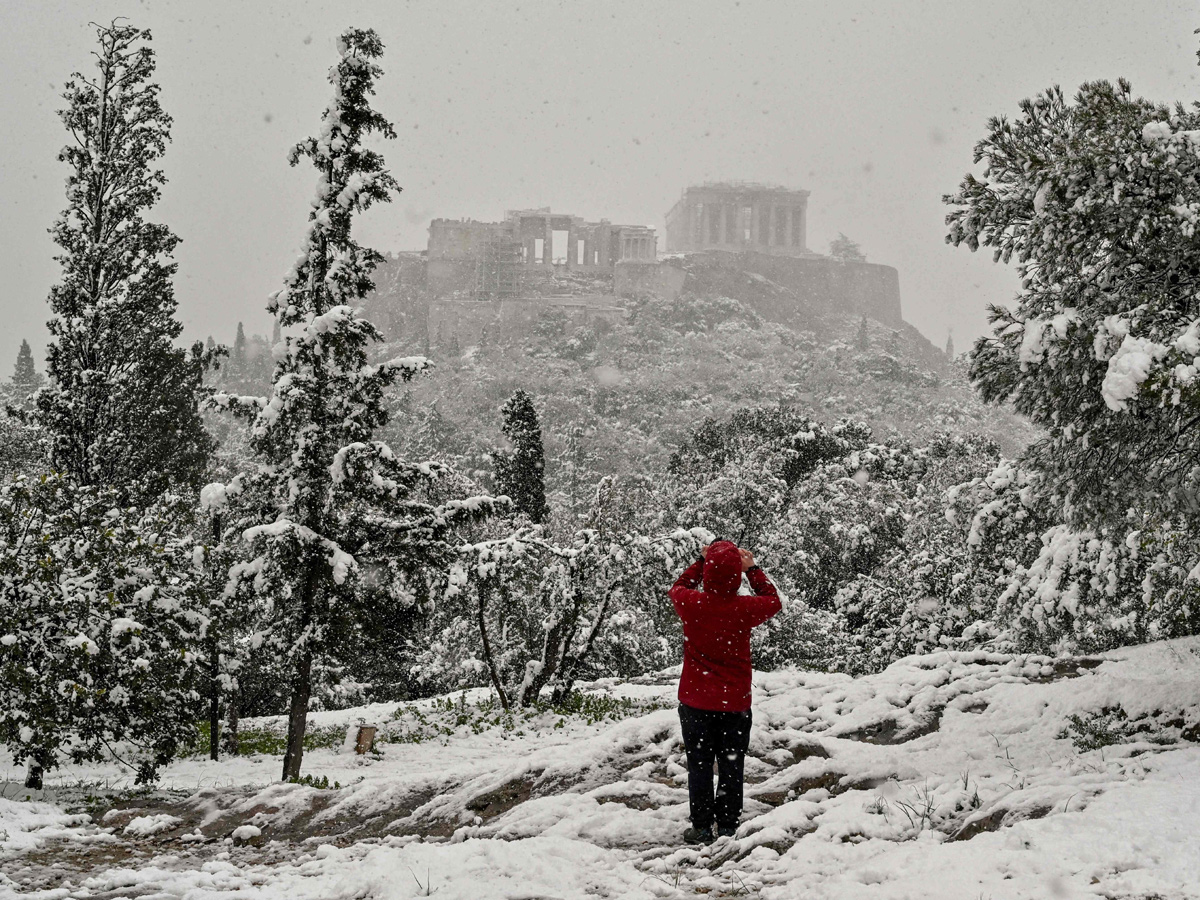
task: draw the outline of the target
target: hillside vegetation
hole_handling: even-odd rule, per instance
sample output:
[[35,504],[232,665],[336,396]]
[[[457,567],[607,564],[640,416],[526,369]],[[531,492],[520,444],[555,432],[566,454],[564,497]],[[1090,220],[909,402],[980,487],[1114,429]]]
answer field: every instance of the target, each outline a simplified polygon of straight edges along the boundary
[[[426,333],[424,312],[430,299],[400,276],[399,264],[384,265],[367,315],[386,328],[391,344],[385,352],[428,351],[439,367],[434,377],[417,381],[404,392],[388,438],[398,445],[477,461],[501,442],[497,409],[518,387],[532,393],[545,425],[549,481],[558,489],[565,472],[556,462],[572,454],[586,459],[592,475],[662,472],[678,442],[707,417],[725,419],[738,408],[780,404],[830,424],[844,417],[865,422],[879,438],[894,433],[920,444],[937,432],[972,432],[994,439],[1009,456],[1034,437],[1033,429],[1006,411],[984,405],[971,390],[963,370],[907,323],[897,330],[861,316],[824,313],[806,308],[789,290],[755,273],[690,271],[683,295],[674,300],[611,298],[628,309],[625,323],[574,326],[550,305],[532,329],[489,335],[482,346],[464,346],[450,335],[439,344]],[[606,288],[602,280],[571,277],[541,285],[545,293],[577,293]]]

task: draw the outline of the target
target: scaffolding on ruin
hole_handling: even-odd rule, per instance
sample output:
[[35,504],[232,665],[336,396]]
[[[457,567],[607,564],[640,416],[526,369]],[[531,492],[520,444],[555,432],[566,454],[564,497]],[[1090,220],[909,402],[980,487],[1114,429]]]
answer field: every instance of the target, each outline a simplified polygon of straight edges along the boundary
[[524,271],[523,248],[520,241],[494,234],[476,259],[476,266],[474,296],[479,300],[505,299],[520,296],[523,288],[523,275]]

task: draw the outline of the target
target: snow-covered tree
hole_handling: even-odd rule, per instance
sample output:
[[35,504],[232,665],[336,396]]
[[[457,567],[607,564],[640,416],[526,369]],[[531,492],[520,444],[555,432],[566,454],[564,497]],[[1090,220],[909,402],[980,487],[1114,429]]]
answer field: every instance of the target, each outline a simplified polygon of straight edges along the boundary
[[947,359],[953,360],[955,356],[955,351],[952,333],[952,330],[948,330],[947,338],[944,351]]
[[36,370],[30,345],[27,340],[22,340],[16,361],[14,373],[10,382],[10,395],[15,402],[22,402],[44,384],[44,378]]
[[36,478],[19,477],[0,488],[0,737],[18,762],[29,760],[28,786],[40,787],[42,773],[65,760],[80,762],[113,756],[137,770],[139,782],[147,781],[194,734],[199,658],[194,651],[206,626],[190,539],[176,537],[179,510],[163,505],[144,511],[122,508],[115,490],[82,486],[60,475]]
[[45,433],[42,429],[28,421],[28,416],[10,416],[4,407],[0,407],[0,482],[16,474],[34,475],[45,471],[46,444]]
[[[505,709],[514,703],[530,707],[549,686],[552,703],[566,699],[578,679],[603,674],[629,674],[669,663],[677,652],[678,639],[665,647],[652,611],[666,607],[663,594],[679,571],[695,558],[701,546],[713,538],[702,529],[680,530],[651,538],[630,529],[631,519],[607,509],[619,491],[614,478],[602,480],[589,520],[563,544],[550,540],[541,526],[526,526],[505,537],[464,545],[447,590],[445,610],[417,658],[417,672],[425,681],[450,687],[489,683]],[[618,671],[622,659],[631,660],[632,670]]]
[[368,102],[381,71],[382,42],[372,30],[348,29],[338,40],[339,61],[329,72],[335,95],[323,114],[320,134],[299,143],[290,154],[292,165],[309,158],[319,176],[302,253],[267,306],[284,328],[292,328],[276,366],[270,399],[217,394],[213,401],[251,420],[251,446],[260,465],[223,486],[209,486],[209,497],[223,495],[230,506],[225,521],[230,543],[240,534],[248,546],[247,559],[232,566],[229,590],[247,595],[257,604],[254,640],[284,652],[289,666],[289,724],[283,778],[299,777],[308,706],[314,691],[314,668],[335,653],[352,653],[356,628],[386,608],[406,609],[433,601],[440,572],[450,562],[450,530],[490,513],[495,501],[480,496],[436,504],[428,502],[427,487],[447,471],[440,463],[406,463],[372,435],[388,418],[383,398],[388,388],[429,368],[427,359],[412,356],[372,364],[367,352],[382,336],[355,308],[372,289],[371,271],[382,256],[352,239],[353,215],[389,198],[398,188],[379,154],[363,145],[369,135],[395,136],[392,126]]
[[46,432],[34,423],[29,415],[32,397],[46,379],[35,370],[32,353],[28,342],[23,340],[18,355],[12,380],[0,386],[0,480],[22,473],[31,475],[45,470]]
[[501,430],[513,446],[510,451],[497,451],[494,457],[496,486],[498,491],[512,500],[516,512],[527,516],[532,523],[539,524],[545,522],[549,514],[545,493],[544,475],[545,463],[540,421],[529,393],[519,389],[505,403],[501,410],[502,418]]
[[435,398],[420,418],[414,431],[412,444],[415,450],[426,457],[443,456],[453,456],[459,448],[454,425],[442,413],[437,400]]
[[179,240],[166,226],[145,221],[144,216],[157,201],[166,178],[156,167],[166,148],[171,120],[158,103],[159,86],[151,82],[155,65],[147,31],[116,24],[98,27],[97,73],[92,78],[77,72],[67,83],[61,118],[71,138],[58,157],[68,165],[67,208],[51,230],[61,252],[62,279],[52,290],[47,373],[50,385],[38,394],[36,418],[51,435],[51,464],[83,485],[112,486],[135,500],[148,501],[170,488],[194,488],[200,485],[213,444],[201,425],[197,395],[205,362],[200,344],[188,352],[173,345],[181,332],[171,280],[176,268],[170,257]]
[[230,357],[230,365],[240,371],[245,367],[247,357],[246,346],[247,342],[243,324],[240,320],[237,324],[236,334]]
[[590,447],[588,430],[583,425],[573,424],[567,430],[561,451],[556,458],[556,480],[560,487],[560,500],[564,509],[573,516],[586,506],[586,494],[590,492],[596,480],[594,465],[597,457]]
[[1058,500],[1071,522],[1080,527],[1102,522],[1119,528],[1131,508],[1153,512],[1166,524],[1181,517],[1194,524],[1200,514],[1200,377],[1200,244],[1195,229],[1200,217],[1200,108],[1163,106],[1134,96],[1128,82],[1085,84],[1071,100],[1057,87],[1021,103],[1017,119],[993,118],[974,152],[983,172],[965,177],[958,192],[949,197],[948,242],[972,248],[992,247],[996,261],[1015,262],[1023,283],[1015,308],[992,307],[993,336],[979,339],[972,353],[971,376],[988,401],[1010,402],[1046,432],[1026,456],[1025,463],[1041,473],[1041,487]]
[[838,236],[830,244],[830,256],[839,259],[851,261],[863,261],[867,260],[858,243],[850,239],[844,234],[839,232]]
[[[948,515],[947,491],[961,491],[963,484],[988,475],[1000,460],[995,443],[975,436],[937,435],[920,451],[924,465],[918,489],[902,504],[903,534],[875,566],[863,571],[837,591],[835,602],[853,636],[855,650],[846,661],[852,669],[880,670],[897,658],[910,654],[981,643],[994,636],[993,628],[980,628],[980,621],[995,622],[999,588],[994,558],[989,554],[973,554],[966,527],[957,512]],[[1028,529],[1027,516],[1019,516],[1012,522]]]
[[861,352],[867,352],[870,348],[870,343],[868,323],[865,315],[861,317],[855,340],[856,349]]

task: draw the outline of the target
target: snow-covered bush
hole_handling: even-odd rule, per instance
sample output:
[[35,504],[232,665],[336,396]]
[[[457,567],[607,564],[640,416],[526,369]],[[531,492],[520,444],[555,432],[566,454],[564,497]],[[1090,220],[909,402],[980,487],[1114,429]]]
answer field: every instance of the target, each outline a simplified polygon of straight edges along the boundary
[[901,656],[943,648],[982,646],[1017,652],[1080,653],[1194,633],[1200,612],[1200,571],[1195,565],[1200,545],[1187,529],[1165,527],[1147,516],[1130,520],[1123,529],[1080,529],[1060,521],[1039,480],[1041,476],[1007,460],[997,460],[992,470],[941,490],[947,481],[986,466],[996,449],[963,443],[957,456],[930,465],[929,489],[909,510],[909,525],[897,552],[882,566],[844,587],[837,600],[859,645],[861,665],[874,670]]
[[671,459],[672,480],[663,486],[660,503],[669,510],[668,522],[681,527],[701,527],[750,548],[792,604],[754,637],[760,665],[772,667],[791,663],[828,668],[847,655],[846,627],[834,607],[838,591],[850,581],[877,568],[895,548],[904,530],[904,512],[924,466],[923,454],[901,442],[875,443],[867,426],[846,420],[828,427],[788,407],[741,409],[726,422],[708,421],[697,427]]
[[1017,649],[1053,653],[1084,653],[1194,634],[1200,623],[1200,544],[1190,529],[1165,527],[1145,516],[1123,530],[1080,528],[1056,522],[1039,534],[1037,552],[1018,562],[1006,576],[996,607],[997,636]]
[[656,326],[673,330],[683,334],[711,332],[724,323],[738,323],[750,328],[758,328],[762,323],[761,317],[745,304],[730,297],[688,293],[682,293],[670,299],[663,299],[656,295],[650,295],[630,303],[634,322],[636,327]]
[[77,486],[62,476],[19,478],[0,487],[0,737],[18,762],[29,758],[34,769],[49,769],[65,761],[97,760],[109,753],[136,769],[139,781],[147,781],[192,737],[199,698],[200,658],[196,651],[207,626],[192,541],[178,537],[180,509],[165,503],[144,513],[120,507],[116,491]]
[[[490,683],[507,709],[510,701],[529,707],[547,686],[555,702],[563,701],[578,679],[613,674],[632,675],[665,665],[679,652],[665,638],[654,608],[667,605],[664,590],[711,536],[701,531],[683,531],[650,538],[620,527],[600,511],[567,541],[556,542],[536,525],[502,537],[463,546],[432,635],[416,664],[421,679],[450,688]],[[613,487],[607,479],[598,490],[597,506],[602,508]]]
[[992,308],[993,334],[975,344],[970,374],[986,400],[1011,403],[1045,431],[1016,464],[1005,464],[959,491],[950,508],[966,516],[972,569],[990,574],[999,590],[992,626],[994,638],[1024,648],[1087,650],[1195,632],[1196,573],[1200,547],[1192,536],[1200,516],[1200,445],[1195,424],[1200,413],[1200,251],[1195,232],[1200,210],[1200,109],[1159,105],[1133,96],[1128,82],[1085,84],[1071,101],[1057,87],[1022,103],[1018,119],[994,118],[974,152],[983,174],[966,176],[950,203],[948,242],[993,248],[997,261],[1016,260],[1023,287],[1014,309]]
[[8,414],[4,408],[0,407],[0,480],[6,480],[11,477],[20,474],[32,476],[47,468],[46,460],[47,438],[44,430],[32,423]]
[[[849,668],[879,670],[901,656],[975,642],[963,636],[968,627],[982,639],[991,634],[978,623],[994,619],[996,599],[1000,589],[990,568],[996,556],[972,552],[959,510],[948,511],[947,491],[958,497],[963,484],[990,471],[999,460],[995,443],[978,437],[940,435],[921,451],[926,469],[915,491],[903,504],[904,533],[876,567],[863,572],[838,591],[836,602],[854,636],[855,651],[845,658]],[[1019,514],[1005,522],[1020,522]]]

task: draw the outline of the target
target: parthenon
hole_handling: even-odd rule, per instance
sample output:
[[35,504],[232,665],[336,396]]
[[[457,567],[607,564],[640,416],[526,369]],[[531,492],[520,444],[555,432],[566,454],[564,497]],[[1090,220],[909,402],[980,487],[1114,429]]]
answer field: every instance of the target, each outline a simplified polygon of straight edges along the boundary
[[749,182],[717,182],[688,187],[675,205],[666,215],[666,243],[668,252],[709,250],[754,251],[779,255],[806,256],[811,254],[806,245],[806,215],[809,192]]
[[657,236],[653,227],[638,225],[615,225],[607,220],[588,222],[580,217],[552,212],[549,208],[508,211],[502,222],[435,219],[430,224],[427,254],[429,284],[437,293],[472,291],[479,296],[511,296],[521,293],[525,272],[532,278],[535,272],[568,271],[611,275],[616,264],[627,261],[653,263],[657,258]]

